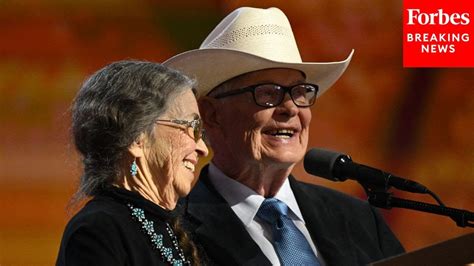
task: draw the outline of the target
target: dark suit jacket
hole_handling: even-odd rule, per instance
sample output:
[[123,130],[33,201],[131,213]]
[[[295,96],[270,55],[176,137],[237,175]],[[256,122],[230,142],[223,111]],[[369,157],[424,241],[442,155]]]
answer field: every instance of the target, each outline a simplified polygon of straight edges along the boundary
[[[383,220],[380,214],[366,202],[327,188],[300,182],[290,176],[289,181],[311,236],[318,250],[328,265],[362,265],[404,252],[404,249]],[[195,243],[203,249],[208,259],[210,264],[225,265],[270,265],[269,261],[248,233],[244,226],[221,195],[216,190],[209,180],[208,175],[208,166],[201,171],[200,180],[187,198],[185,214],[185,221],[191,233]]]

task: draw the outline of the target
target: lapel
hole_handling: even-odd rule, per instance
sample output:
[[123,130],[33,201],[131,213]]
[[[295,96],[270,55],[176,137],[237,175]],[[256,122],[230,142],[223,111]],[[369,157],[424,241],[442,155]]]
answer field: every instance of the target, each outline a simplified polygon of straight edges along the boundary
[[321,254],[327,265],[351,265],[357,260],[355,252],[352,246],[345,222],[338,218],[328,205],[327,200],[321,197],[320,193],[314,188],[311,192],[303,188],[306,184],[296,181],[291,175],[289,178],[290,184],[303,216],[308,230],[318,250]]
[[232,265],[271,265],[268,260],[246,230],[244,226],[227,203],[214,188],[208,177],[208,165],[201,171],[200,180],[192,191],[188,196],[186,215],[197,243],[202,246],[210,259],[217,264]]

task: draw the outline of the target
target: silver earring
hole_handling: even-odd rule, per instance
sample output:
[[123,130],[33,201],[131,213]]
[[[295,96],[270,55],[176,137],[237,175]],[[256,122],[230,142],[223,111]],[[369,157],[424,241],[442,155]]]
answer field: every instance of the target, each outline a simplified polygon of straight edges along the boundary
[[136,176],[136,175],[138,172],[138,167],[136,163],[136,158],[135,158],[131,165],[130,172],[132,176]]

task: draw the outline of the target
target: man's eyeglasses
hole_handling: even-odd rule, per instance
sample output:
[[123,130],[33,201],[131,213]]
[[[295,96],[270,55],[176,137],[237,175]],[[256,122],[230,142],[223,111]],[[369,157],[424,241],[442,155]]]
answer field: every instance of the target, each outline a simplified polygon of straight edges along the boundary
[[274,107],[280,105],[285,97],[287,92],[296,106],[301,107],[308,107],[313,105],[315,101],[319,87],[314,84],[300,84],[289,87],[285,87],[277,84],[258,84],[243,88],[215,95],[214,98],[218,99],[247,92],[252,92],[255,103],[260,106],[265,107]]
[[193,130],[193,137],[196,143],[201,139],[202,139],[203,135],[202,120],[199,118],[194,118],[193,120],[189,121],[185,120],[173,119],[166,120],[168,119],[157,119],[156,122],[166,122],[173,123],[178,125],[182,125],[186,126],[186,130],[188,133],[189,131],[187,129],[192,128]]

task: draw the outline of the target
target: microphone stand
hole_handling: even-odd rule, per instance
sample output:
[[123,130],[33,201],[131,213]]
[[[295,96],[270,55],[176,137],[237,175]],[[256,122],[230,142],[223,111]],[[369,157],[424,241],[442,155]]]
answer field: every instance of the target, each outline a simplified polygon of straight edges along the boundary
[[380,208],[389,209],[395,207],[416,210],[424,212],[447,216],[453,219],[459,227],[474,227],[474,213],[470,212],[470,211],[453,208],[416,201],[393,197],[391,192],[388,191],[389,187],[370,184],[366,184],[359,182],[363,187],[368,197],[368,202],[372,205]]

